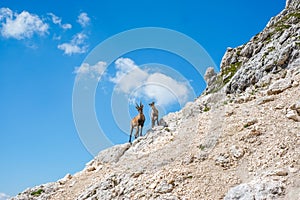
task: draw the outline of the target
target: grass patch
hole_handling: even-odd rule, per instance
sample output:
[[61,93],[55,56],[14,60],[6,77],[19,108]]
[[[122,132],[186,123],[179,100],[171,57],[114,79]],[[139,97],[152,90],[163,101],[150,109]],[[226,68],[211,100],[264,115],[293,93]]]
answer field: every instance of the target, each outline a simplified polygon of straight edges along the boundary
[[269,54],[269,52],[264,52],[263,56],[262,57],[262,62],[264,62],[266,58]]
[[205,146],[201,144],[197,147],[202,151],[205,149]]
[[234,75],[241,66],[242,64],[242,62],[235,62],[237,63],[230,64],[230,66],[225,68],[222,72],[221,75],[222,77],[226,77],[223,81],[223,83],[224,85],[229,82]]
[[268,47],[268,51],[270,52],[275,50],[275,47],[273,45],[272,47]]
[[223,78],[219,75],[217,75],[216,81],[214,83],[214,88],[208,93],[215,93],[219,91],[224,85],[222,79]]
[[167,127],[164,129],[168,132],[172,131]]
[[242,127],[247,128],[249,127],[249,124],[243,124],[245,125]]
[[46,192],[42,189],[40,189],[31,193],[32,196],[39,196],[44,192]]
[[300,20],[300,12],[294,12],[290,13],[281,19],[279,22],[280,23],[286,22],[288,20],[292,17],[294,17],[299,20]]
[[[228,83],[240,67],[241,67],[242,63],[243,62],[235,62],[237,63],[230,64],[230,66],[225,67],[224,70],[222,70],[220,74],[218,74],[214,83],[214,87],[213,88],[209,93],[215,93],[219,91],[220,89],[224,87],[224,85]],[[207,109],[205,112],[208,111]],[[227,78],[224,78],[225,77]]]
[[203,110],[204,112],[208,112],[210,109],[210,107],[206,106],[205,106]]
[[265,45],[271,42],[271,38],[273,34],[274,33],[272,33],[268,34],[268,35],[264,41],[264,43]]
[[254,41],[258,41],[259,39],[260,33],[257,33],[253,38]]
[[291,26],[288,21],[289,19],[293,17],[296,18],[296,22],[292,22],[294,23],[298,23],[300,19],[300,12],[292,12],[285,16],[273,26],[276,28],[274,28],[275,32],[282,32],[287,29],[291,27]]
[[276,32],[282,32],[287,29],[291,27],[290,25],[286,24],[280,24],[276,26],[275,29]]
[[253,90],[249,93],[252,95],[256,95],[255,94],[257,91],[258,90]]

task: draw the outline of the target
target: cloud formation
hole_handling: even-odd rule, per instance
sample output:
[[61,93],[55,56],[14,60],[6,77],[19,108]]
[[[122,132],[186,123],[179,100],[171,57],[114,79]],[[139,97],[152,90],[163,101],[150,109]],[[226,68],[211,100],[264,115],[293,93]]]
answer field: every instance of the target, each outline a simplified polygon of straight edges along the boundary
[[[63,50],[64,52],[64,54],[69,55],[86,53],[88,48],[87,42],[85,41],[89,38],[83,29],[82,32],[78,33],[77,34],[73,36],[72,40],[69,42],[58,45],[58,49]],[[90,22],[90,18],[88,17],[87,13],[81,13],[78,17],[77,21],[82,27],[83,28],[87,26]]]
[[101,61],[92,66],[87,63],[83,63],[80,67],[75,68],[74,73],[76,73],[77,74],[79,79],[84,78],[97,79],[99,81],[101,77],[105,71],[107,64],[107,63]]
[[87,13],[83,12],[84,13],[80,13],[80,15],[78,17],[77,21],[83,28],[87,26],[90,22],[90,18],[89,18]]
[[130,94],[132,91],[144,83],[148,76],[148,73],[140,69],[131,59],[127,58],[120,58],[115,61],[116,73],[115,77],[110,77],[110,81],[116,84],[117,86],[117,90],[126,94]]
[[[23,11],[20,13],[15,12],[8,8],[0,8],[0,35],[4,38],[13,38],[19,40],[27,39],[31,39],[35,35],[41,36],[49,34],[50,26],[45,21],[50,21],[64,30],[72,29],[72,25],[68,23],[63,23],[61,17],[59,17],[53,13],[48,13],[46,17],[41,17],[35,14],[30,13],[26,11]],[[70,55],[86,53],[88,49],[88,45],[87,43],[88,37],[88,33],[83,29],[91,23],[87,13],[83,12],[78,17],[77,21],[81,26],[83,28],[80,33],[75,33],[72,38],[69,42],[62,42],[56,46],[57,48],[63,51],[65,55]],[[59,41],[63,38],[62,35],[56,33],[52,33],[53,40]],[[26,45],[32,48],[32,46],[36,48],[37,46],[33,44],[29,45]]]
[[4,193],[0,193],[0,200],[6,200],[10,198],[10,196]]
[[0,8],[0,13],[1,31],[1,35],[6,38],[14,38],[19,40],[27,38],[31,38],[34,34],[41,35],[48,33],[49,26],[46,22],[45,24],[42,19],[38,16],[34,14],[32,14],[26,11],[21,11],[23,12],[19,13],[14,12],[8,8]]
[[66,55],[78,54],[85,53],[87,51],[88,45],[86,43],[87,35],[86,35],[83,33],[77,33],[77,34],[73,36],[72,40],[68,43],[65,43],[58,45],[58,49],[63,50]]
[[155,73],[149,75],[145,83],[144,82],[145,86],[143,89],[141,94],[143,94],[146,96],[150,99],[155,99],[158,105],[167,105],[172,104],[176,102],[178,102],[181,104],[185,104],[188,100],[189,95],[190,91],[186,82],[180,82],[164,74],[160,73]]
[[134,102],[142,97],[149,100],[155,100],[158,105],[164,106],[176,103],[184,104],[188,101],[192,94],[186,81],[185,82],[179,81],[165,74],[159,72],[151,73],[146,69],[140,69],[131,59],[127,58],[119,58],[115,63],[116,72],[115,76],[110,78],[110,81],[116,84],[116,90],[125,94],[129,97],[131,102]]
[[48,13],[49,16],[51,16],[52,20],[53,23],[59,25],[59,27],[60,27],[65,30],[73,28],[72,27],[72,25],[67,23],[66,24],[62,24],[62,19],[54,14],[52,13]]

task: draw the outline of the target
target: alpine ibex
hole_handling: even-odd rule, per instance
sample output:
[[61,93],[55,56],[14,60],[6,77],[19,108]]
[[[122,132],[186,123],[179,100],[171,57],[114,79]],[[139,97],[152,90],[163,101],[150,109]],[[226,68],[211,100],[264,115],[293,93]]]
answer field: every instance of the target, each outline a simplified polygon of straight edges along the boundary
[[129,141],[129,143],[131,143],[131,139],[133,130],[133,128],[136,128],[135,138],[139,137],[137,136],[142,136],[142,130],[144,125],[145,119],[145,117],[143,113],[143,105],[140,101],[140,105],[139,106],[136,102],[136,109],[138,110],[139,114],[132,119],[130,124],[131,126]]
[[148,105],[151,106],[152,109],[151,114],[152,128],[155,126],[155,122],[157,122],[157,125],[159,125],[158,116],[158,111],[154,104],[156,103],[153,102]]

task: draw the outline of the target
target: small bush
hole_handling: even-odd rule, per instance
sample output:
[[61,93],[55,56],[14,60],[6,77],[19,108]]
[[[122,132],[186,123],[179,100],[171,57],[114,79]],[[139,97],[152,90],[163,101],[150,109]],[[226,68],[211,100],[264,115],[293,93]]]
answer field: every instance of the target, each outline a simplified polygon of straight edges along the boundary
[[210,107],[206,106],[205,106],[203,110],[204,112],[208,112],[210,109]]
[[40,189],[31,193],[32,196],[39,196],[45,191],[42,189]]
[[199,149],[203,151],[205,148],[205,146],[201,144],[198,146]]
[[224,81],[223,79],[223,83],[224,85],[229,82],[234,75],[241,66],[242,64],[242,62],[238,62],[230,64],[230,67],[225,68],[223,72],[222,70],[222,77],[224,77],[228,76]]

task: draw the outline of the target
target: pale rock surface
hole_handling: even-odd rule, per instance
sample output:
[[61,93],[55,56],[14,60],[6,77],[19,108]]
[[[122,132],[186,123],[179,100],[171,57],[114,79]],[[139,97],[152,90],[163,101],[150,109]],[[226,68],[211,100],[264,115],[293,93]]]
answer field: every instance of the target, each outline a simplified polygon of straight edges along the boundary
[[260,200],[271,199],[275,199],[283,195],[284,193],[285,187],[283,183],[279,181],[261,180],[253,180],[252,182],[246,183],[241,184],[229,190],[229,191],[225,197],[224,200]]

